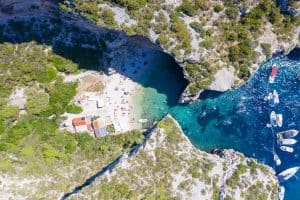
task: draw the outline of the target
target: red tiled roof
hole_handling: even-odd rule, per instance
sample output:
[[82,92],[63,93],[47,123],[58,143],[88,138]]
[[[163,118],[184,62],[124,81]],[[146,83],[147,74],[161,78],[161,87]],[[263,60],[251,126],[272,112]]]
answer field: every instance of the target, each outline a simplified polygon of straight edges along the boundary
[[95,121],[93,122],[93,126],[96,130],[97,127],[97,129],[101,127],[100,126],[98,122],[99,121]]
[[87,124],[87,128],[91,133],[93,130],[90,123]]
[[85,118],[83,117],[81,118],[74,118],[72,121],[73,126],[79,126],[86,125]]

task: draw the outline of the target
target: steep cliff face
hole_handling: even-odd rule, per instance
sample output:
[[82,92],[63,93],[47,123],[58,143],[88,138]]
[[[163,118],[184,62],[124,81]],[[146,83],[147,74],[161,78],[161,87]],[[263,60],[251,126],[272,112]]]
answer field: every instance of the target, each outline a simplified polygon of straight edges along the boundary
[[[300,4],[295,1],[290,1],[289,5],[277,5],[275,1],[268,0],[238,1],[202,1],[178,0],[130,1],[92,1],[75,1],[65,9],[71,12],[79,12],[99,25],[123,30],[129,34],[145,35],[163,48],[165,52],[171,54],[185,70],[185,77],[191,82],[182,95],[180,102],[184,103],[197,99],[202,90],[208,89],[219,91],[225,91],[243,83],[257,70],[258,66],[271,57],[273,53],[282,53],[286,54],[297,45],[299,45],[299,36],[300,30],[299,26],[300,18],[296,11]],[[288,7],[291,12],[284,12]]]
[[149,134],[147,138],[143,144],[138,146],[132,151],[119,158],[117,163],[108,168],[101,176],[97,178],[93,184],[85,188],[75,195],[75,199],[89,196],[96,199],[155,199],[159,198],[168,199],[201,199],[205,200],[216,199],[221,196],[230,199],[276,199],[278,183],[274,171],[269,167],[257,163],[255,160],[247,158],[242,155],[231,150],[220,151],[217,155],[205,153],[196,149],[184,135],[180,127],[174,119],[170,116],[166,116]]
[[[276,52],[288,53],[292,49],[299,44],[299,14],[292,17],[280,13],[279,9],[273,1],[230,2],[214,1],[197,1],[191,4],[187,1],[155,1],[139,5],[113,4],[109,1],[76,1],[72,3],[60,4],[67,12],[62,11],[58,6],[57,2],[37,0],[32,1],[10,0],[1,3],[0,22],[0,41],[24,42],[33,40],[53,46],[54,51],[77,62],[83,67],[103,68],[110,67],[120,67],[126,60],[141,56],[145,52],[154,50],[163,51],[172,55],[184,69],[184,75],[191,82],[181,96],[180,102],[184,103],[196,100],[204,89],[220,91],[225,91],[241,84],[248,79],[251,74],[257,70],[258,66]],[[143,35],[147,37],[139,36],[129,37],[124,32],[130,35]],[[91,20],[89,21],[80,16],[78,12]]]
[[130,57],[139,56],[142,52],[156,50],[163,51],[160,47],[151,43],[146,37],[129,37],[123,32],[100,27],[78,15],[67,13],[61,10],[55,1],[37,0],[30,1],[14,0],[1,2],[0,19],[0,42],[11,42],[15,43],[26,42],[34,40],[38,43],[51,45],[54,52],[65,57],[70,59],[79,64],[80,67],[107,70],[108,67],[118,67]]

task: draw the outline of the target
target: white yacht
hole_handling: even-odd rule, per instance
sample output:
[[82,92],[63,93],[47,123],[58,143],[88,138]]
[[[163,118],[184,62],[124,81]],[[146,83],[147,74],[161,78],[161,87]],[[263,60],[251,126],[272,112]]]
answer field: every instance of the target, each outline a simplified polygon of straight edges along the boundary
[[277,127],[277,119],[276,114],[273,110],[270,115],[270,122],[273,127]]
[[266,100],[268,100],[270,106],[273,107],[278,104],[279,104],[279,96],[276,90],[274,90],[272,94],[271,91],[266,98]]
[[297,143],[297,140],[293,139],[278,139],[277,142],[278,144],[283,145],[293,145]]
[[275,106],[274,97],[272,93],[270,92],[266,98],[266,99],[271,107],[274,107]]
[[278,200],[284,200],[285,189],[284,186],[279,186],[278,191]]
[[280,146],[279,148],[283,151],[291,153],[295,151],[294,150],[292,147],[284,146]]
[[275,89],[273,92],[273,98],[275,106],[277,104],[279,104],[279,96],[277,91]]
[[277,136],[277,138],[283,138],[287,139],[285,138],[290,138],[294,137],[298,135],[299,131],[294,129],[290,129],[290,130],[283,131],[276,134]]
[[278,174],[278,176],[281,181],[285,181],[289,179],[297,173],[300,168],[300,167],[296,166],[298,167],[293,167],[285,170]]
[[279,157],[275,152],[274,154],[274,159],[276,166],[277,166],[281,165],[281,161]]
[[283,118],[282,114],[276,114],[277,125],[280,127],[282,127],[283,119]]

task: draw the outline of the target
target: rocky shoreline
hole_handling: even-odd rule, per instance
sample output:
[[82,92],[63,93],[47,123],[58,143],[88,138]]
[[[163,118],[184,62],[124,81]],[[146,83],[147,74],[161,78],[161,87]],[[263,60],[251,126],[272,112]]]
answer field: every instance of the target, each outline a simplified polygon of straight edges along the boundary
[[[76,61],[82,59],[79,54],[69,54],[68,52],[76,51],[77,52],[87,52],[86,54],[93,55],[90,60],[93,61],[92,65],[97,68],[101,68],[105,71],[109,67],[119,67],[123,61],[133,57],[138,57],[141,52],[152,51],[160,51],[172,55],[180,66],[184,68],[184,75],[187,80],[191,80],[185,69],[186,64],[197,63],[195,59],[188,57],[184,59],[173,55],[171,51],[158,44],[154,44],[153,38],[150,40],[143,36],[126,36],[125,32],[101,28],[79,16],[63,12],[54,2],[37,0],[29,2],[24,2],[17,0],[10,0],[4,3],[3,7],[7,7],[9,11],[5,13],[1,10],[0,31],[1,29],[0,40],[4,42],[22,42],[32,40],[52,45],[55,51]],[[178,103],[190,103],[198,100],[202,92],[207,89],[215,91],[226,91],[237,87],[244,83],[246,80],[237,79],[234,68],[221,67],[214,75],[214,80],[207,88],[199,90],[196,94],[192,94],[189,90],[189,86],[183,91]],[[278,40],[276,35],[271,31],[272,27],[267,26],[264,34],[259,37],[257,43],[267,43],[271,44],[271,53],[276,53],[280,52],[286,56],[291,50],[300,45],[299,39],[300,27],[295,30],[292,39],[287,42]],[[265,54],[262,53],[262,49],[257,47],[256,50],[259,55],[249,68],[252,75],[255,73],[259,66],[268,59]],[[89,67],[83,64],[82,67]]]
[[[243,155],[232,150],[223,150],[213,154],[203,152],[195,148],[184,134],[179,125],[169,114],[166,117],[152,127],[146,134],[145,140],[142,144],[138,145],[123,155],[119,157],[101,172],[98,177],[93,179],[93,183],[79,191],[71,193],[77,198],[83,198],[88,194],[94,197],[101,197],[105,198],[105,195],[112,195],[114,191],[105,191],[101,189],[106,185],[113,184],[117,181],[120,184],[126,184],[129,190],[138,191],[136,198],[147,197],[147,194],[143,192],[148,186],[152,187],[153,192],[157,192],[156,186],[152,184],[157,179],[162,179],[159,171],[151,171],[153,166],[159,166],[160,159],[166,159],[163,155],[161,158],[156,157],[158,151],[168,151],[168,154],[173,155],[173,158],[165,160],[165,166],[164,173],[170,174],[162,180],[161,184],[167,183],[165,195],[170,198],[175,197],[182,199],[211,199],[215,197],[221,198],[246,199],[249,195],[252,197],[262,195],[267,199],[275,199],[277,195],[278,180],[272,168],[258,163],[253,159],[244,157]],[[182,187],[181,184],[188,184],[188,187]],[[252,193],[254,187],[257,193]],[[196,168],[188,169],[195,165]],[[176,144],[172,141],[176,138]],[[170,161],[170,166],[166,165]],[[147,165],[142,165],[147,161]],[[95,189],[100,187],[100,191]],[[209,182],[213,182],[212,186]],[[260,188],[255,188],[259,185]],[[268,190],[263,188],[269,188]]]

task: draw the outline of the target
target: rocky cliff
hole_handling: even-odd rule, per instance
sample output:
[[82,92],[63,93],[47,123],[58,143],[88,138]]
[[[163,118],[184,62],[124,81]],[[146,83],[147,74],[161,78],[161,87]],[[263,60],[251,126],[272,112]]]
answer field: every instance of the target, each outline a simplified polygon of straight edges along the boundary
[[185,77],[191,82],[182,95],[180,102],[189,102],[197,99],[201,92],[206,89],[220,91],[225,91],[242,84],[257,70],[258,66],[268,59],[275,53],[288,54],[299,42],[299,35],[300,31],[299,24],[300,18],[297,10],[300,4],[291,0],[288,6],[283,3],[279,5],[274,1],[269,0],[265,1],[260,0],[246,1],[217,1],[163,0],[145,1],[94,1],[73,1],[63,8],[71,12],[78,12],[100,25],[122,30],[129,34],[146,36],[163,48],[165,52],[171,54],[184,69]]
[[[36,0],[32,1],[9,0],[1,3],[0,22],[0,41],[22,42],[34,40],[53,46],[54,51],[79,63],[83,67],[103,68],[110,67],[118,67],[129,60],[140,57],[147,51],[163,51],[173,56],[184,69],[184,75],[191,82],[180,98],[181,103],[189,102],[197,99],[202,91],[206,89],[221,91],[225,91],[241,84],[245,81],[257,70],[258,66],[275,53],[287,53],[299,44],[299,15],[291,16],[280,12],[279,7],[272,1],[261,1],[257,0],[249,2],[197,1],[192,4],[188,1],[169,1],[165,0],[150,2],[132,7],[126,4],[114,4],[109,1],[73,1],[68,1],[64,4],[60,3],[62,10],[58,7],[57,1]],[[147,36],[127,36],[124,32],[130,35],[142,35]]]
[[206,200],[223,198],[230,199],[276,199],[278,183],[274,171],[269,167],[257,163],[255,160],[247,158],[242,155],[231,150],[217,151],[219,155],[206,153],[196,149],[184,135],[180,127],[171,116],[167,116],[162,120],[148,134],[143,144],[137,146],[129,152],[120,157],[116,162],[105,170],[91,185],[84,188],[75,195],[75,199],[80,199],[88,196],[93,199],[156,199],[160,198],[165,199],[201,199]]

